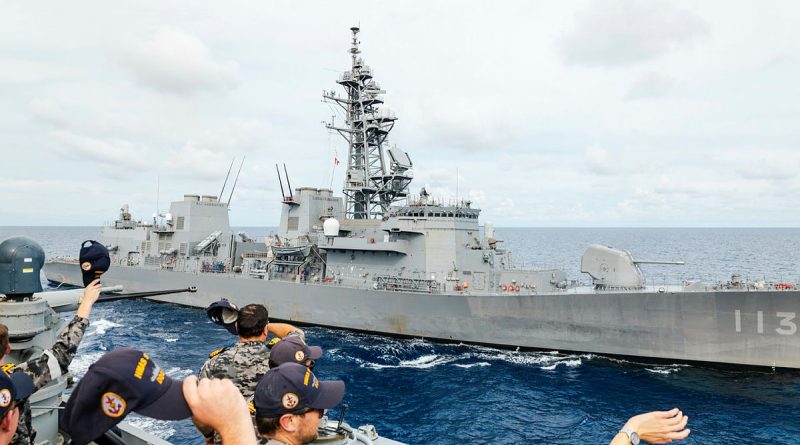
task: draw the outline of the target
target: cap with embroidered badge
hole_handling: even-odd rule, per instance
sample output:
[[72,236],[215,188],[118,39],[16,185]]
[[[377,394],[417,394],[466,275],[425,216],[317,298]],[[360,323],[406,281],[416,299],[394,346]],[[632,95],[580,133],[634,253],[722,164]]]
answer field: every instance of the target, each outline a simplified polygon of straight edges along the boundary
[[120,348],[107,353],[91,366],[71,394],[61,421],[62,429],[71,435],[73,445],[84,445],[99,437],[122,420],[132,411],[147,417],[163,420],[180,420],[192,416],[183,394],[181,381],[171,379],[146,353],[131,348]]
[[[93,281],[109,269],[110,265],[110,257],[107,248],[99,242],[92,240],[86,240],[81,245],[79,256],[79,260],[82,273],[84,286],[88,286]],[[90,243],[87,247],[86,243]]]
[[323,351],[319,346],[308,346],[301,337],[291,335],[282,339],[272,346],[269,359],[271,365],[278,366],[287,362],[292,362],[304,365],[307,360],[316,360],[322,357]]
[[18,372],[12,372],[10,375],[5,372],[0,372],[0,418],[4,417],[13,403],[11,401],[22,402],[32,394],[33,390],[33,383],[31,377],[20,371]]
[[254,403],[257,417],[275,418],[287,414],[299,413],[308,408],[315,409],[328,409],[333,408],[339,404],[343,398],[345,389],[344,381],[319,381],[309,368],[294,362],[287,362],[275,368],[270,369],[262,378],[257,385],[254,396]]
[[211,304],[206,310],[208,318],[214,323],[224,327],[228,332],[234,335],[238,335],[237,332],[236,323],[239,313],[239,308],[234,304],[224,298]]

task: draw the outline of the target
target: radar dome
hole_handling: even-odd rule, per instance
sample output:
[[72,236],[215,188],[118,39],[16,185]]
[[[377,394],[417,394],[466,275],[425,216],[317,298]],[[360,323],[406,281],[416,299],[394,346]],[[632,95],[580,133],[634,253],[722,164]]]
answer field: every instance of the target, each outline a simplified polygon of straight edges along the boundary
[[340,225],[339,221],[335,218],[329,218],[324,221],[323,225],[323,229],[325,236],[329,237],[333,237],[338,236]]

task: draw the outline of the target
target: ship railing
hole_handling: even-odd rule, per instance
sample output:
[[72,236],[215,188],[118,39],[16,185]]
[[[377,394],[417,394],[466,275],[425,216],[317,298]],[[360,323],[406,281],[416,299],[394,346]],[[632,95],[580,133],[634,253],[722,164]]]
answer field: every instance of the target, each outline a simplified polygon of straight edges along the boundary
[[441,284],[435,280],[411,278],[406,278],[388,275],[379,275],[374,277],[373,285],[376,290],[399,291],[414,292],[437,293],[441,290]]

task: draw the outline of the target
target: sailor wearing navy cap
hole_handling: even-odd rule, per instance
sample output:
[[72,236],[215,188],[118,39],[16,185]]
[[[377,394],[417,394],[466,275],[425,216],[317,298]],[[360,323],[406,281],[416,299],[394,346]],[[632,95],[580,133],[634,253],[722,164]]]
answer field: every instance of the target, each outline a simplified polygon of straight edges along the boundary
[[323,351],[319,346],[308,346],[302,338],[294,336],[288,336],[285,338],[275,343],[272,347],[270,353],[269,364],[270,368],[277,367],[283,363],[292,362],[306,366],[313,370],[314,366],[316,360],[322,357]]
[[0,372],[0,445],[8,445],[16,432],[18,423],[20,419],[20,413],[19,406],[24,403],[31,394],[33,390],[33,383],[31,378],[27,375],[21,372],[12,373],[10,377],[4,372]]
[[84,445],[98,438],[133,411],[145,416],[162,420],[181,420],[191,416],[191,411],[183,396],[182,382],[172,380],[152,359],[148,354],[134,349],[122,348],[107,353],[90,367],[71,395],[61,420],[62,428],[71,436],[73,445]]
[[319,381],[309,367],[296,363],[288,362],[269,370],[257,385],[254,399],[257,430],[261,436],[270,439],[268,445],[297,445],[310,443],[317,439],[319,423],[326,410],[337,406],[343,399],[345,386],[343,381]]
[[84,445],[97,439],[122,420],[131,412],[161,420],[178,420],[191,417],[200,430],[217,430],[225,443],[243,445],[256,445],[256,440],[246,402],[230,380],[204,379],[199,381],[192,375],[182,382],[169,378],[147,353],[129,348],[120,348],[107,353],[91,366],[70,397],[60,422],[61,429],[70,435],[73,445]]

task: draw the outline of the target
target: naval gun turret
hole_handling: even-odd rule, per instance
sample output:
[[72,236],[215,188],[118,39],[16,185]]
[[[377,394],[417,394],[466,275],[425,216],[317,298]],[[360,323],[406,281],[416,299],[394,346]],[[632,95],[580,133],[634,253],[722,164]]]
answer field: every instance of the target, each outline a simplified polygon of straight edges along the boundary
[[634,260],[630,252],[623,250],[597,244],[593,244],[588,246],[581,259],[581,272],[589,274],[592,278],[595,289],[600,290],[631,290],[645,288],[645,278],[639,266],[641,264],[655,264],[684,265],[683,261],[638,260]]

